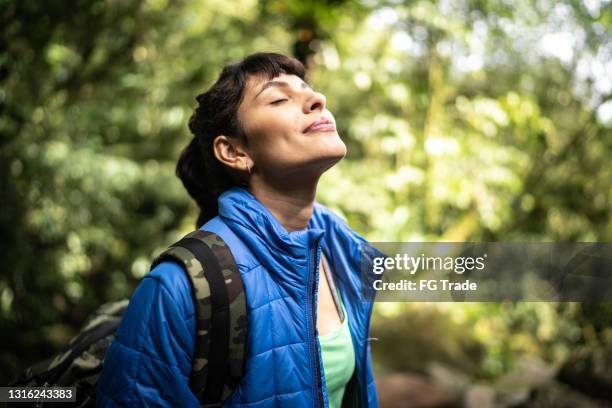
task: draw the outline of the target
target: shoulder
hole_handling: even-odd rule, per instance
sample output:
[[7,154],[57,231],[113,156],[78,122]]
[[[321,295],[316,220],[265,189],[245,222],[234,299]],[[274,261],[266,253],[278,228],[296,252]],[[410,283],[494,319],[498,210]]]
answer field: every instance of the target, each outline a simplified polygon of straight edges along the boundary
[[195,306],[192,298],[190,284],[182,267],[172,262],[162,262],[143,278],[132,295],[108,355],[117,367],[104,369],[108,372],[123,373],[125,380],[142,380],[141,374],[133,371],[133,366],[143,360],[143,367],[151,368],[163,362],[164,369],[172,371],[175,366],[184,376],[189,374],[195,329]]
[[[180,263],[169,260],[160,263],[149,272],[143,279],[142,285],[149,281],[155,282],[161,289],[157,297],[167,299],[174,302],[182,316],[189,318],[195,314],[195,307],[193,301],[193,294],[192,283],[190,278]],[[242,242],[223,221],[218,215],[206,223],[198,230],[213,232],[225,242],[235,262],[240,270],[248,270],[256,264],[255,259],[251,256],[249,256],[250,252]]]
[[158,286],[158,298],[166,298],[175,304],[179,313],[186,318],[190,317],[196,312],[193,303],[191,283],[183,267],[176,262],[168,261],[163,261],[150,271],[143,279],[141,285]]
[[227,225],[220,216],[216,216],[200,227],[200,230],[212,232],[218,235],[227,245],[234,259],[240,270],[247,271],[257,266],[258,266],[258,261],[252,254],[249,248],[245,244]]

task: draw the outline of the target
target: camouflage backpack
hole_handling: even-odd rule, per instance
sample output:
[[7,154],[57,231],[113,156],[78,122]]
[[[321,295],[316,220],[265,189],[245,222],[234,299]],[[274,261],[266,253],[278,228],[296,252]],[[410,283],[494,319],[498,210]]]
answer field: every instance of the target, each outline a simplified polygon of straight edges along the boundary
[[[237,266],[226,243],[214,233],[197,230],[187,235],[164,251],[152,264],[151,269],[163,261],[173,261],[182,265],[190,280],[194,296],[196,315],[196,334],[194,355],[189,385],[203,407],[218,407],[234,390],[243,375],[248,322],[243,284]],[[24,371],[11,385],[32,387],[55,386],[67,386],[76,387],[77,406],[86,407],[95,406],[95,388],[103,365],[104,357],[114,337],[128,303],[127,299],[102,305],[87,321],[79,334],[70,341],[66,349],[52,358],[36,364]]]

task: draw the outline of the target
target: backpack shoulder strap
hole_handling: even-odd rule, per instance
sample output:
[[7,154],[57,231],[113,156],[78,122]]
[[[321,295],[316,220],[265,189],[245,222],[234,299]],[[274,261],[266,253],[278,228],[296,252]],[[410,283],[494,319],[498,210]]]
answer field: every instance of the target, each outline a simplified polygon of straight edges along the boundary
[[196,335],[192,369],[190,380],[190,387],[203,406],[219,406],[233,391],[243,375],[248,324],[244,289],[237,265],[226,243],[217,235],[211,232],[197,230],[187,235],[164,251],[152,264],[151,269],[163,261],[175,261],[182,265],[190,279],[194,298],[196,313]]

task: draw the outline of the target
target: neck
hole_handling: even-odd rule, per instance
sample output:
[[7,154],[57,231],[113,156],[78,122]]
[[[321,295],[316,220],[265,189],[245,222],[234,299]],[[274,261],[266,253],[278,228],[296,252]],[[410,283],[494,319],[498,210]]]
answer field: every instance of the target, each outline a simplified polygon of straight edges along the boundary
[[250,187],[251,192],[263,205],[267,207],[274,216],[284,227],[289,232],[302,230],[306,229],[313,212],[316,193],[316,188],[317,182],[311,183],[294,183],[302,185],[299,187],[293,187],[286,185],[277,186],[266,183],[251,180]]

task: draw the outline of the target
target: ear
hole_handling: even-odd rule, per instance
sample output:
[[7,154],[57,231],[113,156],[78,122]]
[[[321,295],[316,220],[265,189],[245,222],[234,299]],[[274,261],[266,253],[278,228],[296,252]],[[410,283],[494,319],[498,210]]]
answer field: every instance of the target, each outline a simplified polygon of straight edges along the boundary
[[252,168],[253,166],[251,158],[237,138],[231,138],[224,135],[218,135],[213,142],[213,153],[218,160],[225,165],[235,170],[247,172],[249,167]]

